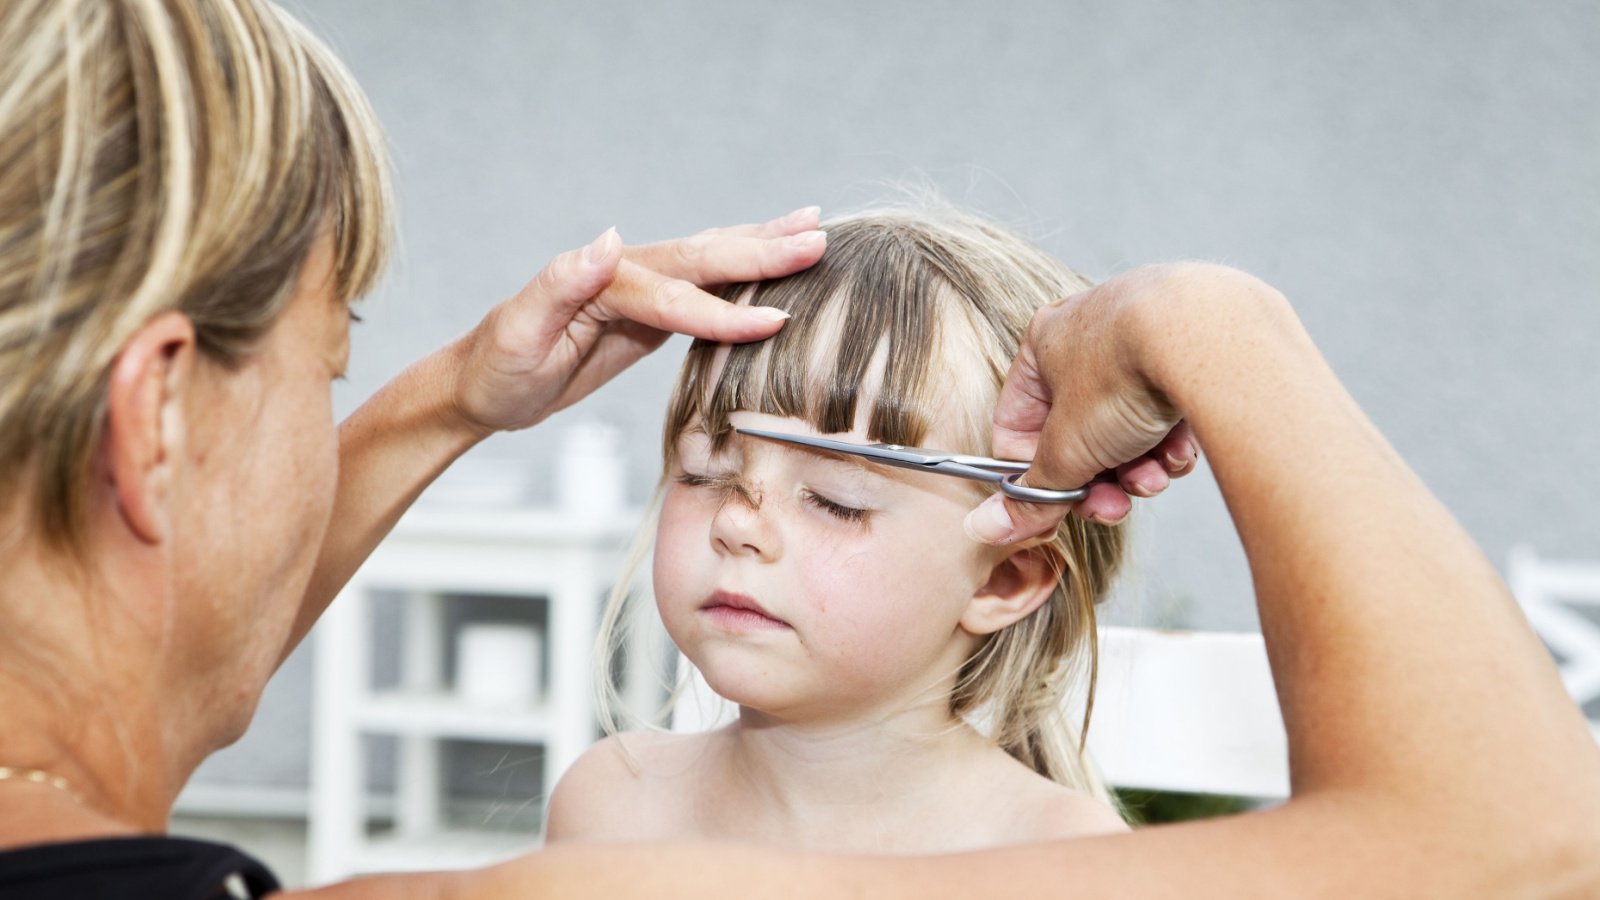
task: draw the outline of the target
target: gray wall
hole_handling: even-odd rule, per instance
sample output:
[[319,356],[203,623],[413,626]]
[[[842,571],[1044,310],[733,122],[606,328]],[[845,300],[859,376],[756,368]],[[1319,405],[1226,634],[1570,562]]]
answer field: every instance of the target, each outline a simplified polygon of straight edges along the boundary
[[[407,362],[461,331],[558,253],[615,224],[630,241],[663,238],[821,203],[825,212],[882,198],[884,179],[931,179],[953,198],[1020,226],[1060,257],[1099,278],[1148,261],[1186,257],[1224,261],[1257,272],[1289,294],[1338,373],[1401,452],[1499,563],[1514,542],[1532,541],[1545,555],[1600,558],[1600,425],[1593,414],[1600,381],[1590,348],[1600,323],[1600,5],[1572,0],[1545,2],[1066,2],[536,3],[513,0],[320,0],[294,4],[347,58],[391,131],[404,217],[401,257],[357,333],[352,381],[338,395],[346,412]],[[1138,513],[1138,569],[1115,604],[1118,619],[1230,629],[1254,628],[1247,569],[1214,486],[1202,472]],[[300,781],[304,773],[303,720],[308,694],[303,654],[269,691],[259,732],[208,766],[203,779]],[[682,344],[676,342],[596,396],[582,412],[628,429],[636,498],[654,481],[659,414]],[[476,452],[544,470],[563,416],[530,433],[496,438]]]

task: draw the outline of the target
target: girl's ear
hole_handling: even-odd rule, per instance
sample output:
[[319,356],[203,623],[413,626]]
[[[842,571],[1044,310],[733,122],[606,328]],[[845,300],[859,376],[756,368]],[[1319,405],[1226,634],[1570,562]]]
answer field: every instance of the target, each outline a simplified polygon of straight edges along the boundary
[[1057,586],[1062,565],[1058,554],[1049,543],[1018,548],[996,564],[987,581],[975,591],[959,623],[962,629],[974,635],[984,635],[997,632],[1025,618],[1046,602]]

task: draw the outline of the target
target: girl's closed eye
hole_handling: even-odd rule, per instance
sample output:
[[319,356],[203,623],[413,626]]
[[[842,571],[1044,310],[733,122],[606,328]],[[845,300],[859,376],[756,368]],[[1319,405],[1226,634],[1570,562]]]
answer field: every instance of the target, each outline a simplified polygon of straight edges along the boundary
[[866,509],[847,505],[829,498],[810,489],[805,489],[802,494],[806,503],[842,521],[853,523],[862,523],[868,520],[870,511]]
[[744,489],[739,476],[735,473],[697,473],[685,470],[674,478],[678,483],[687,487],[709,489],[724,495],[737,494],[746,496],[749,492]]
[[[843,522],[852,523],[862,523],[868,520],[871,510],[836,500],[807,487],[800,492],[803,502]],[[675,477],[676,482],[690,488],[708,489],[727,494],[744,493],[738,475],[733,473],[703,474],[684,470]]]
[[676,481],[680,484],[690,487],[709,487],[716,486],[718,482],[718,476],[704,475],[685,471],[676,476]]

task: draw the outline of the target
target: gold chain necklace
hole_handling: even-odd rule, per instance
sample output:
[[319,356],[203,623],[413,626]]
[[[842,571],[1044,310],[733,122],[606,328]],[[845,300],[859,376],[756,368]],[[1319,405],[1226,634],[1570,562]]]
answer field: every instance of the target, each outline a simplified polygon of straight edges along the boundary
[[85,805],[84,797],[71,784],[67,779],[42,770],[17,768],[0,766],[0,781],[12,780],[45,785],[58,789],[65,793],[80,805]]

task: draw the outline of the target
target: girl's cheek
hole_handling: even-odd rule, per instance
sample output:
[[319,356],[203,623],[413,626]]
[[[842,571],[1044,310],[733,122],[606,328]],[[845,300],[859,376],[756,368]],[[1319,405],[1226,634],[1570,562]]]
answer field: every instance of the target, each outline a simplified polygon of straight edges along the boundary
[[842,601],[855,591],[850,587],[862,576],[861,567],[851,560],[860,553],[837,534],[830,534],[826,528],[807,527],[799,532],[796,539],[789,541],[786,548],[796,564],[788,568],[803,596],[809,602],[818,623],[827,626],[829,617],[839,610],[848,608],[848,604],[841,605]]
[[699,517],[691,493],[674,488],[669,488],[663,503],[657,526],[657,535],[652,565],[652,578],[657,598],[670,598],[679,593],[692,574],[696,544],[705,545],[706,533],[703,523],[697,529],[696,522]]
[[810,601],[819,625],[831,631],[851,631],[891,627],[895,624],[892,612],[901,602],[908,578],[914,577],[908,568],[912,562],[900,558],[895,548],[879,542],[856,540],[836,535],[817,535],[801,553],[801,564],[795,568],[804,594]]

